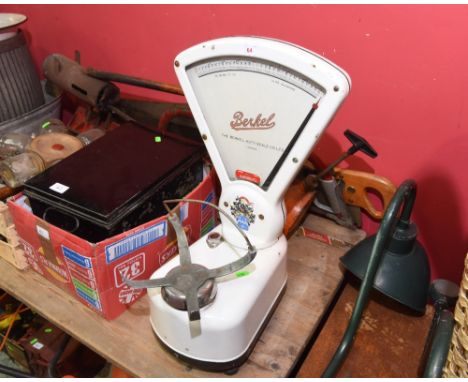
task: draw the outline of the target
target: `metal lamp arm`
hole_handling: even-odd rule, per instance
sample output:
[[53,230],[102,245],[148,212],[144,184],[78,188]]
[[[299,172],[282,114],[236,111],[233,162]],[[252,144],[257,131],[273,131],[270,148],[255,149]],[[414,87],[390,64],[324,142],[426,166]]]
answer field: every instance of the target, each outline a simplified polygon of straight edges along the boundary
[[369,295],[373,285],[376,273],[386,246],[395,229],[401,206],[404,205],[400,219],[403,224],[409,224],[409,219],[416,195],[416,183],[412,180],[406,180],[399,186],[386,211],[376,236],[367,268],[355,305],[350,321],[341,342],[326,369],[322,375],[322,377],[330,378],[334,376],[350,349],[355,335],[360,323],[364,309],[367,303]]
[[441,378],[444,366],[447,360],[455,323],[453,313],[448,310],[443,310],[440,314],[434,332],[431,346],[428,358],[423,375],[424,378]]

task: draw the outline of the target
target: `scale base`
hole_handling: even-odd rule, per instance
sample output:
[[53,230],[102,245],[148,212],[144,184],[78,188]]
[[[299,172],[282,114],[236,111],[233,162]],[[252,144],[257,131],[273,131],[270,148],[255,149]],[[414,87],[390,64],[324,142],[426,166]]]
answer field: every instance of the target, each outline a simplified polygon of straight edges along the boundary
[[184,354],[180,354],[160,339],[153,327],[153,331],[157,339],[164,349],[183,362],[195,368],[212,372],[223,372],[229,375],[234,375],[242,365],[249,357],[262,333],[269,321],[280,301],[286,289],[286,285],[285,284],[268,315],[264,321],[248,349],[236,359],[226,362],[215,362],[205,361],[185,356]]
[[[150,319],[154,331],[164,345],[180,358],[197,367],[210,370],[227,371],[237,368],[246,360],[261,332],[279,301],[286,284],[287,276],[286,260],[287,242],[283,235],[275,244],[258,252],[253,262],[240,271],[217,279],[217,295],[212,303],[200,309],[201,320],[197,321],[189,321],[187,311],[179,310],[170,306],[163,300],[160,288],[148,289],[150,301]],[[205,236],[190,247],[192,262],[200,264],[208,268],[215,268],[231,262],[245,255],[246,249],[236,248],[225,242],[214,248],[208,247]],[[177,257],[165,264],[154,273],[151,278],[158,278],[168,273],[171,269],[180,263]],[[217,226],[214,231],[221,232],[221,226]]]

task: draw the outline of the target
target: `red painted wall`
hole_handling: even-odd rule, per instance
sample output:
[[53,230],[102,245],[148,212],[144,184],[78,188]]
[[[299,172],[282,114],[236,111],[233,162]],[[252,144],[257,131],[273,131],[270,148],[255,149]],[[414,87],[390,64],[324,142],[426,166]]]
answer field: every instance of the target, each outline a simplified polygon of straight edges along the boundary
[[[31,49],[38,64],[50,53],[59,52],[72,57],[75,49],[80,49],[83,65],[163,81],[177,83],[171,62],[177,53],[190,46],[208,39],[229,35],[254,35],[274,37],[296,43],[325,56],[345,69],[353,80],[353,90],[315,151],[328,162],[349,145],[341,134],[347,127],[366,137],[378,149],[379,157],[374,160],[359,155],[350,162],[354,168],[370,170],[389,178],[397,184],[407,178],[415,178],[419,187],[414,216],[420,231],[420,238],[430,254],[434,277],[443,277],[459,282],[463,267],[463,260],[468,249],[468,206],[466,202],[468,179],[465,168],[468,157],[468,113],[466,109],[468,90],[468,5],[254,5],[146,5],[140,6],[116,5],[0,5],[0,12],[21,12],[30,18],[22,27],[30,33]],[[366,220],[366,230],[375,231],[376,225]],[[155,92],[130,91],[155,97]]]

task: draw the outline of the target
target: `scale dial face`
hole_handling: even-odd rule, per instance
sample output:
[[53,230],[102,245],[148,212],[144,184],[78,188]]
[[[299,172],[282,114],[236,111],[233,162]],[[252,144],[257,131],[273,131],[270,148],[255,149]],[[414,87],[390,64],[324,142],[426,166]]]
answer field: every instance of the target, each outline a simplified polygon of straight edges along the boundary
[[323,87],[303,75],[277,63],[263,59],[241,56],[224,56],[199,61],[187,67],[187,75],[194,92],[212,138],[217,148],[229,179],[233,181],[240,179],[247,180],[267,190],[276,173],[277,164],[282,161],[289,144],[293,140],[310,111],[317,106],[326,92]]

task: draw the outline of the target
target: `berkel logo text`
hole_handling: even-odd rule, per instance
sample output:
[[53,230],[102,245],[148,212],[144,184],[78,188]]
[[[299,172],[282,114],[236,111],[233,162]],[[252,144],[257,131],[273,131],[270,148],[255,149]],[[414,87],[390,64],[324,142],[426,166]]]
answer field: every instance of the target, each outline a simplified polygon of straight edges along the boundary
[[244,113],[240,111],[234,112],[233,118],[230,123],[231,128],[235,130],[257,130],[270,129],[275,126],[274,118],[276,113],[272,113],[269,117],[265,117],[260,113],[254,118],[244,117]]

